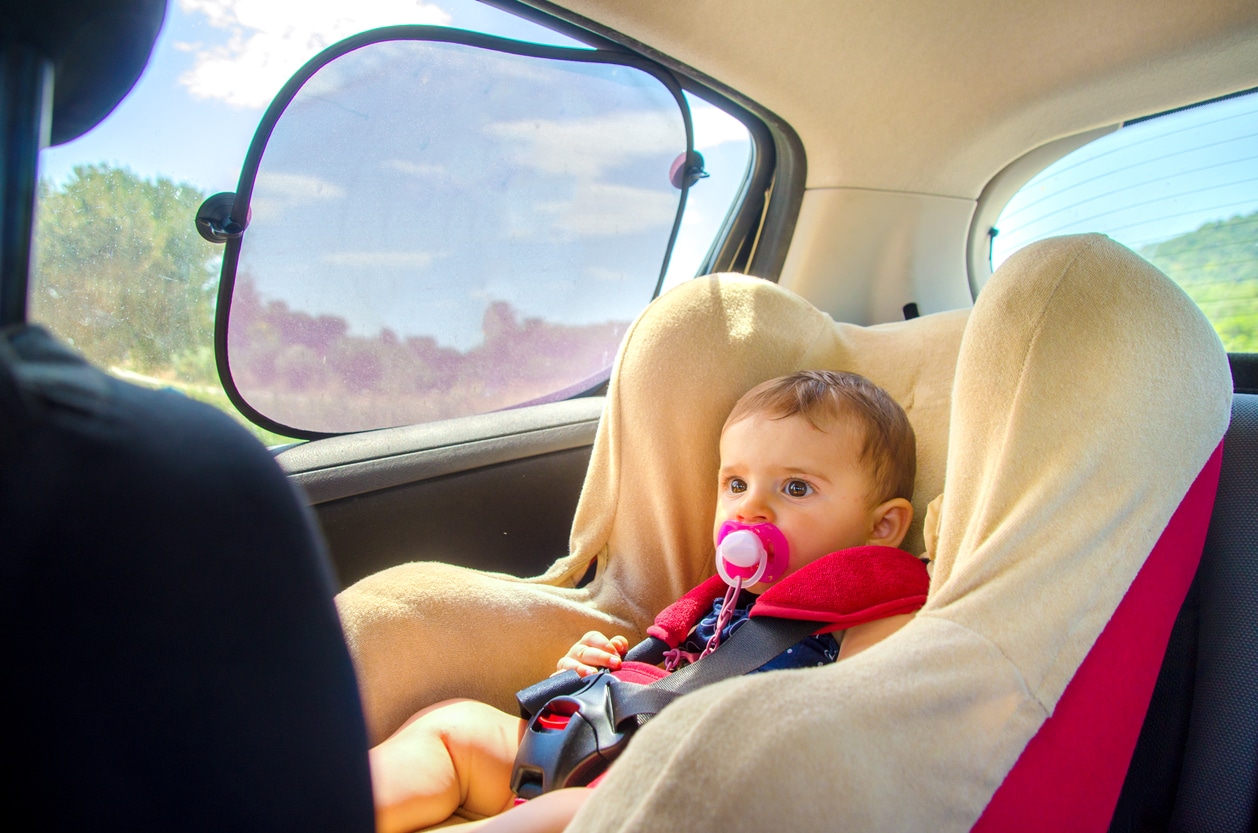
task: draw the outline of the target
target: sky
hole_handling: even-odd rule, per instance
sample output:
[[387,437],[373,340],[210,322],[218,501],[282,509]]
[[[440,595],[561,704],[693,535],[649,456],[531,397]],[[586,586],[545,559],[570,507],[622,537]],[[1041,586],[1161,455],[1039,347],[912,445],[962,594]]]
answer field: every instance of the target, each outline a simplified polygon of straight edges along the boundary
[[[81,138],[41,153],[41,175],[62,183],[75,165],[104,162],[125,167],[144,177],[165,176],[211,193],[234,190],[248,145],[266,106],[287,79],[319,50],[350,35],[384,24],[407,23],[450,26],[552,45],[583,46],[560,34],[472,0],[353,0],[170,0],[166,19],[148,66],[133,91],[105,121]],[[699,101],[693,104],[697,150],[710,150],[721,144],[746,142],[746,132],[732,119]]]
[[[473,96],[445,96],[472,112],[470,133],[430,131],[439,97],[425,98],[393,131],[368,148],[372,126],[390,122],[390,101],[411,101],[410,75],[393,79],[400,88],[387,99],[368,64],[363,87],[385,104],[360,135],[350,118],[282,156],[272,135],[255,190],[253,237],[247,233],[240,266],[252,265],[263,300],[283,299],[292,310],[342,317],[355,335],[430,335],[444,346],[468,350],[481,341],[483,316],[493,303],[506,302],[518,316],[574,326],[630,319],[650,299],[678,195],[665,176],[677,141],[677,111],[672,111],[671,137],[661,143],[634,110],[556,82],[531,95],[539,108],[515,107],[521,96],[483,118]],[[285,82],[319,51],[347,37],[380,25],[406,23],[456,27],[520,40],[585,49],[560,34],[472,0],[169,0],[166,19],[148,66],[131,93],[102,124],[73,142],[41,152],[41,176],[63,184],[77,165],[106,163],[149,179],[163,177],[210,194],[236,190],[242,163],[264,111]],[[993,265],[1036,238],[1080,231],[1105,231],[1133,248],[1193,230],[1205,222],[1258,211],[1258,94],[1122,128],[1058,161],[1029,182],[1003,211],[992,247]],[[710,177],[691,188],[664,289],[694,276],[742,183],[751,151],[746,129],[730,116],[696,99],[689,99],[695,148],[705,156]],[[432,89],[465,88],[471,73],[455,71]],[[267,211],[288,211],[302,223],[265,223]],[[333,88],[351,62],[339,61],[325,70]],[[474,149],[463,156],[435,149],[440,140]],[[489,73],[481,87],[512,89],[502,75]],[[340,136],[346,144],[330,151],[320,145],[322,136]],[[351,114],[358,98],[325,99]],[[321,103],[320,89],[308,86],[301,94]],[[526,60],[516,62],[519,75],[533,73]],[[413,139],[431,133],[431,146]],[[605,72],[601,84],[620,85]],[[649,159],[647,145],[663,148]],[[638,245],[651,231],[655,243]]]
[[301,0],[169,0],[166,18],[148,66],[133,91],[101,125],[73,142],[43,151],[40,174],[61,183],[77,164],[101,162],[125,166],[143,177],[166,176],[210,192],[234,190],[245,153],[265,107],[287,79],[321,49],[345,37],[379,25],[403,22],[485,29],[509,37],[548,37],[553,44],[567,41],[554,33],[471,0],[440,0],[440,4],[407,0]]

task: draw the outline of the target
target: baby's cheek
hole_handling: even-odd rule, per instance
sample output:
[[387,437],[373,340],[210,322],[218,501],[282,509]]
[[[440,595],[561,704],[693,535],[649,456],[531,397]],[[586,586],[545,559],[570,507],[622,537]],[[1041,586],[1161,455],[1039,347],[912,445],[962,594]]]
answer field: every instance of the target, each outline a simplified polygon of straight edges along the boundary
[[725,512],[722,506],[718,504],[713,523],[712,536],[713,546],[717,546],[719,532],[722,525],[728,517],[728,513]]

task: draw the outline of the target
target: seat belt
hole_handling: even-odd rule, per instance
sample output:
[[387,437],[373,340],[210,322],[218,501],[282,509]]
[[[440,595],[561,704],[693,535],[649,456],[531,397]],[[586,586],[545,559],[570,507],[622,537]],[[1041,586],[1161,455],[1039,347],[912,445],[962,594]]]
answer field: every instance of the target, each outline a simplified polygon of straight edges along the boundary
[[634,731],[675,699],[716,682],[753,672],[814,632],[841,629],[886,617],[918,610],[926,600],[929,578],[923,562],[902,551],[878,545],[840,550],[809,563],[761,596],[754,611],[716,648],[688,666],[667,676],[655,665],[693,629],[695,620],[727,589],[722,576],[713,576],[660,613],[647,632],[653,637],[633,647],[617,672],[603,671],[583,678],[574,671],[562,672],[516,694],[526,723],[512,775],[511,788],[521,798],[530,798],[556,788],[589,785],[623,750]]
[[[621,708],[632,710],[634,714],[654,714],[678,696],[719,681],[751,672],[814,632],[819,625],[817,621],[771,617],[748,618],[722,644],[719,650],[646,686],[617,680],[616,688],[624,692],[617,695]],[[542,680],[516,693],[522,719],[529,720],[553,698],[572,694],[585,686],[587,679],[570,670]],[[654,665],[662,660],[667,643],[655,637],[649,637],[625,654],[625,662],[642,662]],[[659,694],[637,696],[635,692],[642,689],[659,690]],[[650,703],[658,703],[658,707],[650,710]]]
[[616,728],[623,729],[631,719],[639,726],[678,697],[714,683],[746,674],[757,669],[814,632],[820,624],[816,621],[771,617],[754,617],[748,619],[727,638],[718,650],[654,683],[645,686],[623,683],[609,687],[611,702]]

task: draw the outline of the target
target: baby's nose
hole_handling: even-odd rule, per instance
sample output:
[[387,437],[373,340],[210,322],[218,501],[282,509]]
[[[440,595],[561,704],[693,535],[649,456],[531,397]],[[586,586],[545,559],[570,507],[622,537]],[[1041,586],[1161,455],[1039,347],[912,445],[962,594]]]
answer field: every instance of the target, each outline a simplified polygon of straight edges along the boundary
[[752,492],[738,505],[737,519],[743,522],[772,522],[773,518],[771,503],[758,492]]

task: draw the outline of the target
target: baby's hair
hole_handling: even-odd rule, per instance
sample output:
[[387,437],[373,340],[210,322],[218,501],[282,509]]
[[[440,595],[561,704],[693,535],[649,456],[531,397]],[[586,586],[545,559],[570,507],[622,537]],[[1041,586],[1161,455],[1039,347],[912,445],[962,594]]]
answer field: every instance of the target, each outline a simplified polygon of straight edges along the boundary
[[740,398],[725,421],[725,428],[753,415],[762,414],[774,419],[781,419],[800,414],[817,429],[825,431],[827,426],[845,418],[853,418],[861,424],[865,435],[859,461],[868,468],[872,484],[871,503],[876,505],[894,498],[912,499],[916,468],[916,446],[914,432],[902,407],[884,390],[860,375],[846,372],[809,370],[798,372],[761,383]]

